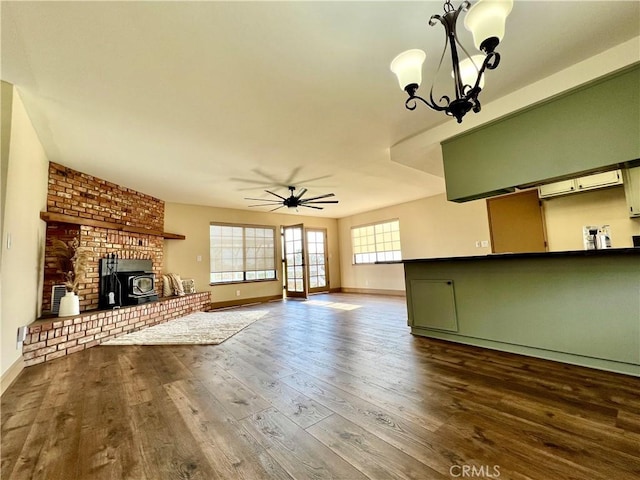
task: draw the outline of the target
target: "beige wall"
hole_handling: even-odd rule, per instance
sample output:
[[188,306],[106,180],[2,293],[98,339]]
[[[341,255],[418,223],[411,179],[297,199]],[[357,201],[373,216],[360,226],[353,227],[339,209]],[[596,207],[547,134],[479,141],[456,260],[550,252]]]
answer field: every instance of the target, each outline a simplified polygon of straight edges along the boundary
[[[330,288],[340,288],[340,263],[339,258],[337,220],[294,215],[258,212],[170,203],[165,203],[165,231],[185,235],[187,240],[165,240],[165,273],[176,273],[185,278],[195,278],[197,291],[211,290],[213,302],[229,301],[279,295],[282,295],[282,279],[279,271],[278,281],[209,286],[209,226],[211,222],[218,222],[275,226],[277,230],[277,265],[281,266],[281,251],[279,229],[280,225],[290,225],[303,223],[306,228],[325,228],[327,233],[329,264]],[[202,257],[201,262],[197,261],[198,256]],[[240,295],[235,295],[239,289]]]
[[[0,321],[1,325],[0,356],[1,371],[3,376],[20,361],[21,351],[16,344],[17,329],[34,321],[40,315],[41,290],[43,271],[43,253],[45,233],[45,223],[39,219],[39,213],[46,209],[48,161],[23,105],[18,92],[14,91],[12,108],[10,140],[6,187],[6,200],[2,244]],[[11,243],[8,249],[9,237]]]
[[410,202],[365,213],[343,218],[338,221],[340,242],[342,281],[343,288],[404,291],[404,272],[402,264],[384,265],[352,265],[350,229],[353,227],[397,218],[400,222],[401,244],[403,259],[455,256],[480,255],[490,253],[490,247],[481,248],[475,247],[476,241],[489,240],[489,232],[486,205],[484,200],[460,204],[446,201],[446,195],[442,194]]
[[603,225],[607,224],[611,226],[611,233],[612,247],[616,248],[633,247],[631,235],[640,235],[640,219],[629,218],[623,186],[608,188],[556,197],[543,200],[543,206],[546,222],[549,251],[582,250],[584,248],[582,234],[582,227],[588,225]]
[[[3,238],[3,229],[6,199],[7,176],[8,168],[9,150],[11,126],[11,119],[13,96],[13,86],[6,82],[0,80],[0,161],[0,238]],[[1,261],[2,249],[0,249],[0,263]]]

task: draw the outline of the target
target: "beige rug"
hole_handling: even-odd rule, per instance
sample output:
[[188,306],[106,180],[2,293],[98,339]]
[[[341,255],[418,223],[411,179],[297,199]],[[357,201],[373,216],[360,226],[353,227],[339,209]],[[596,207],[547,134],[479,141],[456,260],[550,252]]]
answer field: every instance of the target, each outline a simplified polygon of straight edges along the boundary
[[267,310],[254,310],[250,311],[234,310],[217,312],[196,312],[192,314],[121,336],[102,343],[102,345],[164,345],[187,344],[219,344],[269,313]]

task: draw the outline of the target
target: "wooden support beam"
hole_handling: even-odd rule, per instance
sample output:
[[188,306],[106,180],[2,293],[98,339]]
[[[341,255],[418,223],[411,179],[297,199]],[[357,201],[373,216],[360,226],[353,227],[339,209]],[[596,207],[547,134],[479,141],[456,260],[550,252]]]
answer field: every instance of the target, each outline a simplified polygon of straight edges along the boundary
[[90,226],[115,230],[133,233],[144,234],[162,237],[166,239],[174,239],[183,240],[187,238],[183,235],[177,234],[127,225],[111,222],[102,221],[80,217],[50,212],[40,212],[40,218],[48,223],[53,222],[65,223],[69,224]]

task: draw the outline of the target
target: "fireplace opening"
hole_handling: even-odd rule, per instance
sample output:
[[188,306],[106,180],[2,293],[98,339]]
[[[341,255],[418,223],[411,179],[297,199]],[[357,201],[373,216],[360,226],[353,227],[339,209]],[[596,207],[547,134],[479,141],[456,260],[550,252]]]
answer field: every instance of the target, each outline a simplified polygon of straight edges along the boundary
[[121,306],[136,305],[156,301],[158,297],[155,287],[155,276],[152,270],[152,260],[132,259],[119,259],[116,254],[110,254],[100,260],[100,269],[99,308],[104,309],[116,308]]

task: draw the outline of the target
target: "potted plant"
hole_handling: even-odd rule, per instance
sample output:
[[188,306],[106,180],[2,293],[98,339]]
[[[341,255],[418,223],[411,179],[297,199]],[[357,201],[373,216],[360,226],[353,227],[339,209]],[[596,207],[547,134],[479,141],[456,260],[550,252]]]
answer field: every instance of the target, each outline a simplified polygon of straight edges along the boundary
[[59,317],[79,314],[79,299],[77,294],[79,285],[83,279],[86,272],[89,259],[89,254],[87,250],[81,247],[78,239],[75,238],[67,242],[57,239],[52,239],[53,255],[56,257],[58,265],[58,271],[62,276],[67,292],[60,302]]

